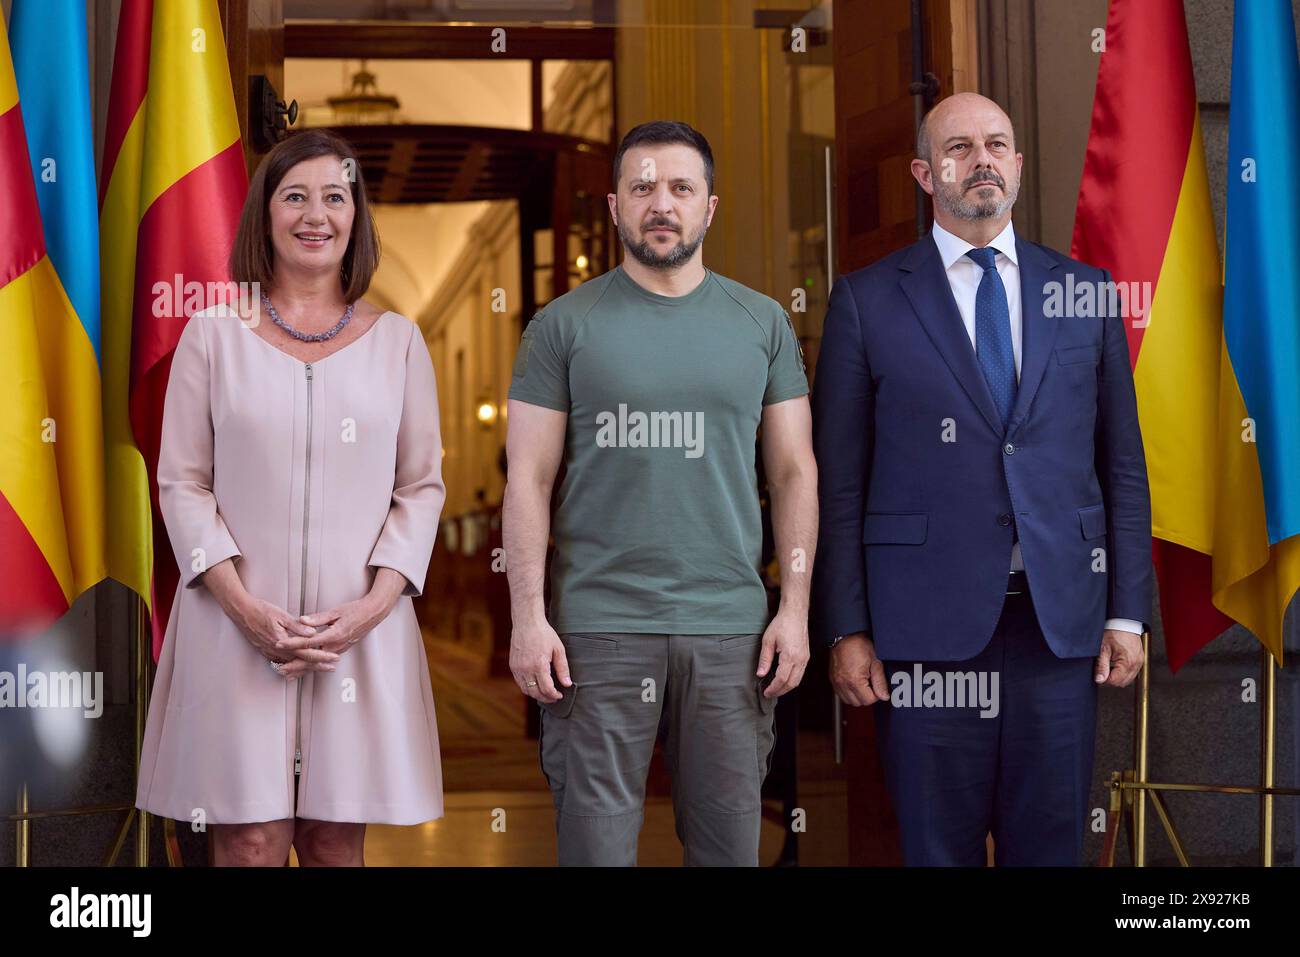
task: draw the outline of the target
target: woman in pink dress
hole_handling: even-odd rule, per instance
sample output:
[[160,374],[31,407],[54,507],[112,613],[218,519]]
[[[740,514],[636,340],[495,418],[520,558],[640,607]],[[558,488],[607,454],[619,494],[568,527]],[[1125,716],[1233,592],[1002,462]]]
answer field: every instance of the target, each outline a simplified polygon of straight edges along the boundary
[[208,309],[189,318],[174,352],[164,411],[158,472],[160,506],[181,573],[154,685],[140,767],[136,806],[185,823],[212,825],[215,863],[283,865],[292,844],[302,865],[361,865],[366,822],[410,825],[443,816],[438,738],[427,662],[411,598],[422,591],[444,497],[436,387],[430,356],[419,327],[399,314],[382,311],[361,299],[378,264],[379,248],[355,154],[347,143],[324,130],[295,134],[272,150],[253,177],[230,262],[234,281],[261,284],[260,310]]

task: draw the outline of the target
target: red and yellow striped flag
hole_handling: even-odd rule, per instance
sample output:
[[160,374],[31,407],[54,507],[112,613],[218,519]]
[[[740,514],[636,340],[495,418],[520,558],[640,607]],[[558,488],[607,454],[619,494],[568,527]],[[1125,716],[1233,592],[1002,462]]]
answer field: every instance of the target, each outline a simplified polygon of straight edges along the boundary
[[79,318],[49,257],[7,33],[0,28],[0,638],[29,634],[49,626],[66,612],[75,598],[104,577],[103,481],[97,366],[93,342]]
[[170,303],[187,299],[175,283],[224,283],[228,278],[227,261],[248,185],[227,60],[216,0],[124,0],[119,23],[102,172],[101,221],[105,427],[108,450],[108,492],[112,519],[109,560],[112,575],[151,599],[154,657],[158,656],[179,577],[157,505],[156,469],[163,408],[171,356],[188,316],[155,316],[156,284],[163,283]]

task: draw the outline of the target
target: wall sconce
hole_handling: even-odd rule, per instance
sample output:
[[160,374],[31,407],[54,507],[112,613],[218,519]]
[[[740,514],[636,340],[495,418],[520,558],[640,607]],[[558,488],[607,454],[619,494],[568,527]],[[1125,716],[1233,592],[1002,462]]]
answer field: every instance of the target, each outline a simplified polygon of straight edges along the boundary
[[498,414],[498,409],[495,403],[485,397],[480,399],[476,405],[476,418],[484,429],[490,429],[496,421]]

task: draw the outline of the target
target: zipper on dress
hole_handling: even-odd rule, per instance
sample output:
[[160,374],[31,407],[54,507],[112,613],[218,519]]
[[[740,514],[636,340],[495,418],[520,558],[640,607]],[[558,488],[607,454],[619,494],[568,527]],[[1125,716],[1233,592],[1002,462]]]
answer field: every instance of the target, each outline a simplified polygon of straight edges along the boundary
[[[304,496],[302,531],[299,616],[305,615],[305,602],[308,548],[309,509],[310,505],[311,454],[313,426],[313,365],[307,362],[305,369],[307,392],[306,442]],[[296,815],[298,789],[302,765],[301,738],[301,718],[304,675],[298,679],[295,732],[294,777],[294,807]]]

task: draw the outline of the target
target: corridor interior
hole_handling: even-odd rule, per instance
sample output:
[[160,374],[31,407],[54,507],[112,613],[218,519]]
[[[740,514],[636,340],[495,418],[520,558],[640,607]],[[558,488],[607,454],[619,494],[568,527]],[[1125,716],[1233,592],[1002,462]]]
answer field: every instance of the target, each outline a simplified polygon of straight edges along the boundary
[[[444,819],[416,827],[370,826],[367,837],[368,865],[550,865],[556,860],[554,807],[538,758],[537,705],[524,698],[508,674],[509,604],[499,553],[508,390],[514,354],[524,324],[545,301],[613,267],[618,257],[604,200],[616,135],[665,108],[644,98],[680,94],[643,81],[657,69],[651,58],[666,55],[643,24],[618,25],[618,56],[592,45],[583,59],[457,59],[288,57],[284,64],[285,92],[300,105],[298,125],[335,127],[358,147],[384,254],[367,298],[418,323],[430,350],[438,382],[447,499],[424,593],[416,602],[429,663],[440,736],[446,807]],[[826,151],[834,132],[829,44],[795,56],[738,14],[734,27],[710,22],[717,43],[733,52],[729,98],[762,79],[776,92],[753,118],[752,104],[718,122],[684,114],[715,136],[722,203],[706,247],[711,266],[785,301],[798,294],[807,309],[790,308],[800,326],[821,312],[826,286]],[[805,701],[784,700],[783,749],[792,745],[794,709],[806,718],[783,785],[765,805],[760,853],[763,865],[847,863],[845,775],[834,760],[824,656],[813,661],[823,672]],[[677,866],[683,853],[675,835],[668,777],[658,751],[649,774],[640,863]],[[774,202],[760,209],[741,207],[744,142],[767,135],[763,162]],[[674,43],[694,35],[676,30]]]

